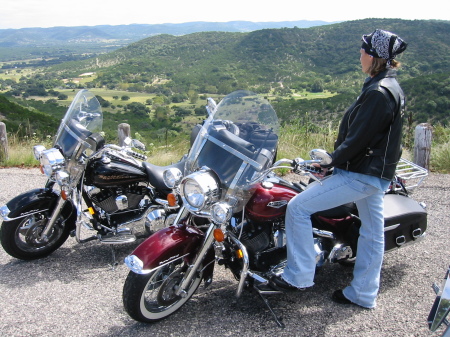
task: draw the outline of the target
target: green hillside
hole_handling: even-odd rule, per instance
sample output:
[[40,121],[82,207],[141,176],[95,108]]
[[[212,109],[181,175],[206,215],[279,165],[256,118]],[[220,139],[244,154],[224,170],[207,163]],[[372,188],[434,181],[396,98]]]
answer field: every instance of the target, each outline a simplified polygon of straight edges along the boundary
[[[409,43],[408,49],[399,59],[403,64],[398,77],[409,97],[413,97],[408,108],[416,113],[420,122],[428,120],[448,123],[449,107],[446,102],[428,102],[428,97],[441,96],[432,86],[428,86],[426,92],[419,88],[416,82],[438,72],[444,82],[450,75],[450,22],[429,20],[366,19],[303,29],[298,28],[266,29],[245,33],[209,32],[196,33],[182,36],[160,35],[145,39],[113,52],[88,60],[61,64],[51,69],[67,76],[75,76],[81,72],[92,71],[97,73],[97,77],[87,85],[113,89],[126,88],[130,91],[137,91],[162,94],[169,96],[194,90],[198,93],[226,94],[236,89],[249,89],[262,93],[275,92],[277,96],[289,97],[293,93],[305,91],[314,92],[326,90],[335,94],[349,93],[357,95],[364,77],[359,68],[359,50],[361,35],[380,27],[397,33]],[[437,112],[429,110],[430,106],[444,108]],[[330,106],[334,102],[329,100],[325,103],[316,103]],[[342,109],[334,106],[331,110]]]

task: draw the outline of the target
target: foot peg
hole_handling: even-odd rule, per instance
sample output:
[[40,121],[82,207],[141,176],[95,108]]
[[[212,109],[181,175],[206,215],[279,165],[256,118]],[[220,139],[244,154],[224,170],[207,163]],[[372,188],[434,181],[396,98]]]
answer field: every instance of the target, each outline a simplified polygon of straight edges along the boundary
[[131,243],[136,241],[137,239],[135,235],[128,232],[118,232],[117,234],[113,233],[108,233],[104,235],[99,235],[99,239],[101,243],[108,244],[118,244]]

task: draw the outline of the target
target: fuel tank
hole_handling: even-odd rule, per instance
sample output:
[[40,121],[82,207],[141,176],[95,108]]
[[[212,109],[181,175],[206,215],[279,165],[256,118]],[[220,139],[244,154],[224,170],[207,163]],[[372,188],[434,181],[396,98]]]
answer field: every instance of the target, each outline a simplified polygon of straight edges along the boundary
[[263,183],[257,187],[257,188],[246,206],[246,213],[249,218],[254,221],[273,221],[280,217],[284,217],[287,205],[290,200],[299,193],[287,186],[274,183]]
[[90,162],[87,167],[85,176],[87,185],[92,185],[101,188],[115,187],[148,180],[145,168],[137,162],[130,158],[114,156],[108,157],[104,156],[104,157],[96,159]]

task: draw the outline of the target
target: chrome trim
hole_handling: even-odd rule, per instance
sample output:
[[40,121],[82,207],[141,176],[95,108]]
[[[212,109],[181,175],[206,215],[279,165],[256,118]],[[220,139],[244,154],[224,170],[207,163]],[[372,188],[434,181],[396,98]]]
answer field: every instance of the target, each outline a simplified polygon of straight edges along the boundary
[[232,233],[228,232],[229,238],[237,245],[238,245],[241,250],[243,254],[242,263],[243,263],[242,268],[240,275],[240,278],[237,291],[236,292],[236,297],[240,297],[242,293],[247,275],[249,275],[249,257],[246,248]]
[[313,234],[318,235],[316,236],[332,239],[336,239],[335,234],[329,231],[321,230],[314,228],[313,229]]
[[[430,311],[429,323],[429,327],[432,332],[436,331],[439,326],[443,323],[446,325],[448,325],[448,321],[446,318],[450,312],[450,268],[449,268],[444,279],[443,286],[440,290],[436,284],[434,291],[439,290],[435,293],[439,296],[436,298],[436,302],[439,299],[434,316],[432,316]],[[450,327],[449,325],[442,336],[449,336],[450,332]]]
[[230,185],[229,189],[232,190],[234,190],[238,182],[242,175],[248,164],[244,161],[241,165],[236,174],[233,180]]
[[44,212],[49,210],[47,209],[42,209],[34,210],[25,214],[23,213],[18,216],[10,218],[8,215],[10,214],[10,212],[9,208],[5,205],[0,208],[0,217],[3,218],[3,221],[9,221],[18,219],[22,218],[39,213]]
[[397,228],[402,224],[399,223],[397,224],[396,224],[389,226],[384,227],[384,232],[385,232],[396,229]]
[[197,255],[192,265],[189,266],[189,268],[180,284],[179,288],[176,292],[177,295],[182,295],[186,288],[188,288],[196,274],[198,272],[202,262],[208,251],[215,239],[213,233],[216,226],[212,223],[209,227],[199,253]]
[[8,209],[7,205],[5,205],[0,208],[0,217],[5,221],[11,220],[8,217],[8,216],[10,212],[9,207]]
[[149,273],[157,270],[167,265],[168,264],[183,258],[190,254],[188,253],[185,254],[177,257],[173,259],[168,260],[156,267],[151,269],[141,269],[139,270],[133,266],[133,260],[138,259],[136,260],[141,261],[137,256],[133,255],[127,256],[124,260],[124,264],[132,271],[138,274],[149,274]]

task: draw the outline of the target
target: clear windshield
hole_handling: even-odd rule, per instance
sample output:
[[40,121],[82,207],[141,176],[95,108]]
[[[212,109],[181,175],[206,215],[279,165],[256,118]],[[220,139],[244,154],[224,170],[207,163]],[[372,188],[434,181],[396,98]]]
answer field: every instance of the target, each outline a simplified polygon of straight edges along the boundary
[[68,109],[62,121],[57,134],[54,146],[60,149],[65,157],[69,159],[76,155],[80,149],[84,150],[91,147],[86,140],[91,134],[100,132],[102,128],[103,117],[100,104],[95,95],[87,90],[81,90],[75,97]]
[[236,91],[223,98],[209,117],[205,122],[197,137],[189,154],[186,166],[188,174],[205,167],[213,170],[221,182],[221,200],[239,199],[241,205],[246,202],[253,185],[263,178],[264,171],[272,164],[275,158],[278,141],[278,134],[279,128],[277,116],[273,108],[267,100],[249,91]]

